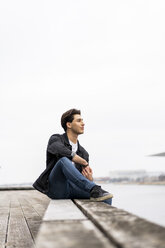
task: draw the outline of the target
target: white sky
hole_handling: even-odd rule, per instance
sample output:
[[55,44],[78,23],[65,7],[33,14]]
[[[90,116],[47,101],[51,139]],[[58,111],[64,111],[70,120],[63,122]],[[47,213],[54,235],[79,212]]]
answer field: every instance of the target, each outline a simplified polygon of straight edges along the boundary
[[92,0],[75,1],[65,0],[60,1],[50,0],[17,1],[8,0],[0,2],[0,127],[0,183],[30,182],[35,180],[45,168],[45,160],[46,148],[49,137],[54,133],[63,133],[60,123],[61,114],[72,107],[81,109],[85,124],[85,134],[79,137],[79,142],[90,152],[90,164],[94,171],[94,176],[106,176],[110,170],[140,169],[165,171],[165,158],[147,157],[146,155],[165,151],[165,41],[165,1],[141,0],[136,1],[128,0],[106,1]]

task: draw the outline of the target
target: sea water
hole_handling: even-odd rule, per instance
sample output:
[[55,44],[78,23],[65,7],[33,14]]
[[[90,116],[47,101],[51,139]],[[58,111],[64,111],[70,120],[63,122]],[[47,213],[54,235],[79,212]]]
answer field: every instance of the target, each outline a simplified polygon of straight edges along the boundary
[[165,185],[128,185],[106,184],[101,184],[103,189],[104,189],[108,191],[114,195],[113,201],[112,205],[118,208],[123,209],[131,213],[135,214],[152,222],[156,223],[160,225],[165,226]]

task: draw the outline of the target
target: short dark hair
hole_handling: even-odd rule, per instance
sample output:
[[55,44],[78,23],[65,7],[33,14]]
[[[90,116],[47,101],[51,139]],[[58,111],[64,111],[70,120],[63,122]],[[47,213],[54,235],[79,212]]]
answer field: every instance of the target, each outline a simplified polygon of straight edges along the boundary
[[61,119],[61,125],[66,133],[67,128],[66,123],[68,122],[72,122],[74,118],[74,115],[77,114],[81,115],[81,111],[76,109],[71,109],[62,114]]

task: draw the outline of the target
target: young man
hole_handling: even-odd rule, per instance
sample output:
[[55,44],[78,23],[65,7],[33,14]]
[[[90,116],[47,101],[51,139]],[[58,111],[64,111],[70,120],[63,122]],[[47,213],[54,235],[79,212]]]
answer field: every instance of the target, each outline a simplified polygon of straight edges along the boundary
[[70,109],[62,115],[61,120],[61,124],[65,132],[63,135],[55,134],[50,137],[47,148],[47,155],[46,168],[36,181],[34,182],[33,187],[53,199],[89,199],[93,201],[104,201],[110,204],[112,199],[113,195],[106,191],[105,191],[99,186],[94,183],[92,175],[93,173],[91,168],[88,163],[89,161],[89,155],[85,149],[80,145],[77,136],[84,133],[84,123],[79,110],[74,109]]

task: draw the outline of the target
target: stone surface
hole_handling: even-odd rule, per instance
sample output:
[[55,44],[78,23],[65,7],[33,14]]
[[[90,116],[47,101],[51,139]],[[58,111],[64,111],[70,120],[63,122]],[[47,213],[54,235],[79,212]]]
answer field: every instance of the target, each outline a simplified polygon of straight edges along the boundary
[[51,201],[48,207],[44,216],[43,221],[64,220],[85,220],[86,218],[86,217],[77,207],[71,200],[51,200]]
[[91,202],[88,200],[75,200],[75,202],[79,207],[95,224],[117,247],[128,248],[165,248],[165,228],[150,222],[124,211],[108,205],[104,203],[100,202]]
[[115,247],[90,220],[87,219],[87,218],[78,207],[74,204],[72,200],[51,200],[46,212],[41,226],[37,238],[36,247],[39,248],[55,248],[53,247],[60,248],[84,248],[88,247],[93,248],[115,248]]
[[38,236],[37,238],[36,247],[39,248],[93,248],[115,248],[115,247],[89,220],[79,220],[77,221],[73,220],[68,221],[64,220],[66,221],[59,221],[43,222]]

